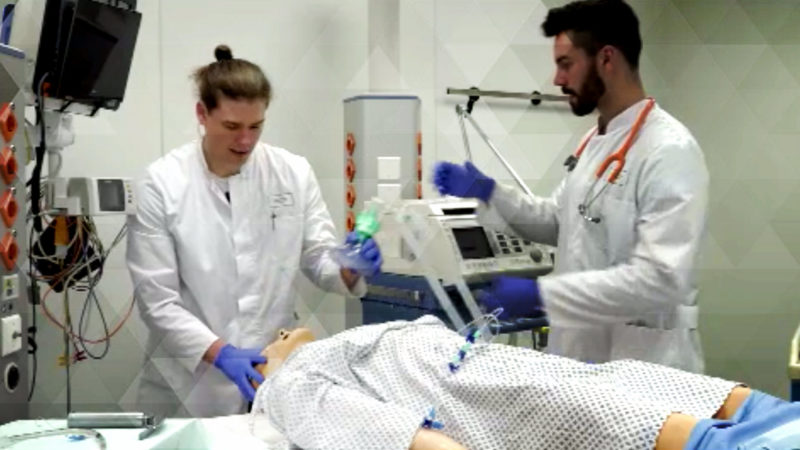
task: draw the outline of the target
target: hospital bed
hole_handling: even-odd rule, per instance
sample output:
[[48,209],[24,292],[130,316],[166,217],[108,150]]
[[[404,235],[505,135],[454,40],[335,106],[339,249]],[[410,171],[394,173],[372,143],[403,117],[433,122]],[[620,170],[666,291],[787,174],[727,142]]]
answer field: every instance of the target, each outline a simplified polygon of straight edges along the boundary
[[[450,326],[456,328],[437,298],[427,280],[422,277],[384,272],[368,278],[368,289],[366,295],[361,298],[362,310],[362,321],[363,325],[381,323],[396,320],[404,320],[413,321],[425,315],[434,315]],[[509,345],[518,345],[518,333],[531,332],[531,344],[534,349],[542,350],[547,346],[548,318],[542,313],[535,317],[516,318],[508,320],[500,320],[489,325],[493,334],[507,335]],[[472,318],[462,298],[453,286],[442,286],[443,291],[450,299],[456,311],[465,323],[471,322]],[[481,284],[469,283],[470,289],[489,285],[485,283]]]
[[[140,429],[105,429],[99,430],[106,441],[106,449],[223,449],[272,450],[289,450],[294,448],[280,432],[274,428],[265,415],[251,415],[247,414],[201,419],[167,419],[161,428],[143,441],[138,439]],[[17,442],[8,438],[25,434],[65,428],[67,420],[61,419],[20,420],[0,426],[0,449],[31,450],[62,448],[68,445],[72,450],[95,449],[100,448],[95,440],[87,439],[76,441],[65,435],[51,436]],[[800,325],[791,340],[788,369],[790,381],[790,401],[800,401]],[[786,436],[794,435],[798,422],[792,422],[763,436],[764,439],[775,442]]]
[[[219,449],[260,450],[288,450],[292,447],[282,434],[272,426],[266,416],[245,414],[202,419],[167,419],[157,431],[145,439],[138,440],[140,429],[102,429],[98,430],[104,438],[107,449]],[[95,450],[101,448],[94,439],[76,439],[77,436],[57,435],[11,443],[8,439],[12,436],[57,429],[66,427],[66,420],[62,419],[19,420],[0,426],[0,448],[18,450],[47,450],[67,447],[72,450]]]

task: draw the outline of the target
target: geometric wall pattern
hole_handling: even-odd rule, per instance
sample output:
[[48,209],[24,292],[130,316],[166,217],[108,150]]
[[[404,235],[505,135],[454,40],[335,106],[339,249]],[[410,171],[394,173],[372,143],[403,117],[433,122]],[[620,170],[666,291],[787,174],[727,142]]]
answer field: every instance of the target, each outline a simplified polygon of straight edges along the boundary
[[[342,98],[366,92],[412,93],[421,97],[424,171],[438,159],[461,161],[466,157],[453,107],[464,99],[444,94],[446,87],[557,93],[553,85],[552,41],[542,37],[539,26],[548,9],[566,1],[510,0],[304,0],[300,1],[194,0],[190,8],[183,2],[139,0],[143,19],[126,99],[119,111],[76,123],[76,145],[64,159],[64,174],[135,176],[157,156],[197,136],[190,70],[211,61],[213,48],[221,42],[230,45],[234,53],[262,66],[276,90],[262,139],[307,157],[313,166],[336,225],[343,223]],[[646,91],[691,129],[702,146],[711,175],[710,228],[701,269],[701,330],[709,374],[740,380],[778,395],[786,395],[788,342],[800,318],[800,118],[800,1],[636,0],[630,1],[640,18],[644,44],[641,71]],[[518,100],[484,99],[475,106],[474,117],[535,193],[548,193],[563,176],[562,162],[594,119],[574,117],[564,104],[532,106]],[[113,340],[110,356],[101,361],[84,361],[73,367],[73,403],[77,409],[108,410],[132,408],[147,333],[135,315]],[[62,346],[59,333],[40,320],[39,380],[31,409],[32,417],[64,416],[64,372],[53,364]],[[297,282],[299,321],[325,336],[357,322],[341,297],[320,292],[303,279]],[[130,293],[122,245],[113,255],[100,289],[112,323],[124,312]],[[502,181],[513,182],[474,133],[470,138],[475,164]],[[110,219],[99,224],[108,243],[121,222]],[[434,195],[426,183],[425,196]]]
[[653,80],[649,90],[664,106],[690,127],[703,147],[711,176],[711,200],[708,243],[701,273],[701,328],[709,373],[743,381],[779,395],[787,395],[786,368],[791,336],[800,322],[800,174],[796,169],[800,159],[797,142],[800,134],[800,31],[796,25],[800,15],[799,2],[717,1],[678,1],[670,2],[641,2],[649,20],[643,33],[647,63],[644,80]]

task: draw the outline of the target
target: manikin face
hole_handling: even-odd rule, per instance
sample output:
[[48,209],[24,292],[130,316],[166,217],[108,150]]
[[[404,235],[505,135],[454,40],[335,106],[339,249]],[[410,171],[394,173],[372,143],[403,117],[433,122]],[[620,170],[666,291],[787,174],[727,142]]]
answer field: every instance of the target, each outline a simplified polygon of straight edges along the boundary
[[209,112],[202,102],[198,102],[196,106],[196,113],[199,123],[205,127],[205,134],[203,138],[203,151],[210,171],[220,177],[225,177],[238,173],[249,157],[260,137],[265,119],[266,101],[260,100],[232,99],[222,96],[219,100],[216,108]]
[[308,328],[299,328],[292,330],[281,329],[276,340],[271,343],[260,353],[267,358],[267,363],[256,366],[256,369],[265,377],[279,368],[294,350],[307,343],[314,341],[315,337]]
[[594,111],[597,107],[599,101],[606,91],[605,84],[599,75],[595,58],[590,56],[582,49],[574,45],[567,32],[563,32],[556,36],[554,47],[554,55],[556,66],[556,72],[553,84],[560,87],[563,93],[569,95],[569,103],[573,113],[579,116],[584,116]]

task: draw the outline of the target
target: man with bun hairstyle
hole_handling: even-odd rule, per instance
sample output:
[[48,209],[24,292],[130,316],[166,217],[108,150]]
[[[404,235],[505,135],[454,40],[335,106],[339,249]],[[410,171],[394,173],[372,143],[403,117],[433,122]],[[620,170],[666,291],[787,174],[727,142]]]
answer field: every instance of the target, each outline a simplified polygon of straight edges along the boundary
[[293,282],[299,271],[324,290],[348,296],[362,296],[367,288],[361,276],[378,272],[382,261],[379,249],[371,239],[362,243],[360,254],[371,268],[360,265],[358,273],[333,261],[330,250],[337,245],[335,229],[312,168],[305,158],[259,141],[272,93],[270,84],[259,66],[234,56],[226,45],[215,48],[216,61],[195,70],[193,77],[199,91],[195,111],[202,132],[200,138],[171,151],[150,165],[137,187],[138,213],[129,220],[127,259],[141,316],[150,331],[138,399],[140,409],[170,416],[206,417],[242,413],[255,393],[250,381],[263,382],[263,378],[252,366],[265,362],[259,350],[275,338],[279,329],[292,324],[296,298]]

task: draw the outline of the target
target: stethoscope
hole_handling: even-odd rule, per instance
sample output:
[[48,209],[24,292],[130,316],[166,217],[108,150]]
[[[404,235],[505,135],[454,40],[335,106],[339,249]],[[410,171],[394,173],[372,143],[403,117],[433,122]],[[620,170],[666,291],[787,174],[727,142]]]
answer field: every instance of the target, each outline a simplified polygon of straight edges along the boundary
[[[597,216],[590,216],[589,209],[598,197],[605,191],[607,187],[615,182],[624,168],[626,156],[648,115],[654,106],[656,101],[652,98],[648,98],[648,102],[638,115],[625,140],[618,150],[609,155],[600,165],[595,174],[595,179],[587,191],[582,203],[578,205],[578,211],[582,218],[591,223],[597,224],[601,222],[601,217]],[[592,131],[582,142],[574,155],[570,155],[564,163],[569,173],[574,169],[581,155],[591,139],[597,131],[597,126]],[[602,177],[612,163],[618,163],[608,178],[608,182],[593,196],[591,195],[597,183]]]

